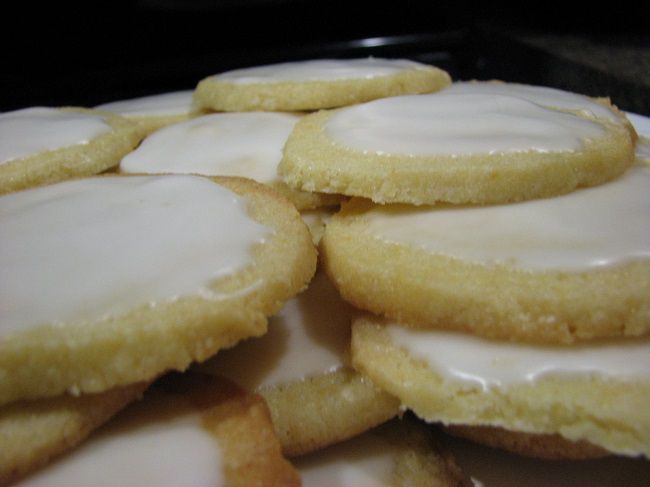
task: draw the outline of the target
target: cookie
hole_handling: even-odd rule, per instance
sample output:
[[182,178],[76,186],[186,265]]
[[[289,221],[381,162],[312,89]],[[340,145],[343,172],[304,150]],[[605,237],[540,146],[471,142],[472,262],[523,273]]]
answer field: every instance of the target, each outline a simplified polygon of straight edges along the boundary
[[139,124],[144,135],[149,134],[156,130],[170,124],[186,120],[197,111],[192,106],[192,98],[193,90],[185,90],[111,102],[96,106],[96,109],[114,113],[129,119]]
[[340,297],[324,274],[319,272],[312,281],[308,289],[288,302],[279,314],[270,320],[268,333],[262,337],[246,341],[231,350],[225,350],[200,366],[201,371],[225,376],[247,389],[260,393],[266,400],[272,415],[274,425],[285,454],[289,456],[302,455],[354,436],[395,416],[398,412],[399,402],[352,369],[349,364],[349,350],[351,309]]
[[650,331],[650,254],[650,166],[637,165],[613,182],[553,198],[505,205],[416,207],[401,205],[378,206],[363,200],[353,200],[329,221],[321,244],[326,269],[344,298],[356,306],[418,327],[454,329],[504,340],[556,343],[569,343],[604,337],[644,335]]
[[550,461],[524,457],[455,438],[448,438],[443,443],[443,448],[452,454],[456,463],[468,478],[473,479],[473,485],[488,487],[518,487],[522,486],[533,487],[618,487],[623,485],[627,487],[645,487],[650,476],[650,461],[640,458],[616,457],[612,456],[600,459],[568,461]]
[[483,426],[450,425],[444,429],[452,435],[491,447],[511,452],[522,456],[550,460],[580,460],[605,457],[611,455],[608,451],[600,447],[595,446],[586,441],[570,441],[557,434],[533,434],[507,430],[499,427]]
[[405,417],[391,421],[352,439],[304,457],[293,460],[301,475],[304,485],[327,485],[356,486],[360,485],[460,487],[465,479],[453,458],[440,447],[431,431],[413,419]]
[[77,108],[55,108],[33,107],[0,114],[0,194],[77,177],[97,174],[117,165],[120,159],[137,145],[141,137],[140,130],[136,124],[116,115],[92,110]]
[[646,406],[650,398],[650,339],[613,340],[572,346],[544,346],[492,341],[466,334],[434,330],[414,330],[368,315],[353,323],[352,340],[353,365],[379,386],[398,397],[405,406],[427,421],[448,425],[493,426],[517,432],[546,435],[559,435],[570,441],[585,441],[615,454],[650,457],[650,411]]
[[384,59],[371,57],[363,59],[326,59],[291,62],[232,70],[205,78],[197,85],[194,96],[196,104],[202,108],[219,111],[302,111],[345,106],[385,97],[408,94],[425,93],[440,90],[450,84],[450,77],[446,72],[436,67],[403,59]]
[[139,398],[149,383],[139,383],[92,395],[84,395],[79,397],[63,396],[51,399],[19,402],[0,408],[0,443],[2,450],[0,457],[0,485],[5,485],[45,464],[55,457],[74,447],[83,440],[94,430],[107,421],[127,404]]
[[394,97],[332,111],[323,111],[305,116],[297,125],[287,141],[278,172],[290,186],[298,189],[365,197],[379,203],[408,203],[418,205],[445,202],[457,204],[487,204],[519,201],[567,193],[579,187],[601,184],[620,175],[633,163],[636,135],[627,122],[613,107],[590,102],[594,106],[607,111],[609,117],[582,110],[569,111],[543,106],[519,96],[488,93],[457,93],[444,90],[440,93]]
[[127,408],[76,450],[26,479],[20,486],[59,485],[166,485],[299,486],[300,482],[297,472],[281,455],[279,444],[274,435],[268,412],[261,397],[242,391],[226,381],[191,375],[173,379],[171,384],[148,391],[142,401]]
[[626,115],[636,130],[639,136],[636,146],[636,158],[637,162],[648,164],[650,161],[650,118],[648,117],[628,112],[626,112]]
[[166,127],[147,137],[137,149],[124,157],[119,165],[122,173],[176,173],[248,177],[262,183],[270,185],[290,199],[300,209],[336,204],[342,199],[337,195],[322,195],[292,190],[277,177],[277,166],[282,156],[282,147],[299,117],[291,114],[254,112],[250,113],[221,113],[202,116]]
[[0,299],[0,403],[72,392],[92,393],[154,377],[168,369],[184,370],[192,361],[203,360],[244,338],[266,332],[266,316],[275,313],[288,298],[303,289],[314,273],[317,256],[308,230],[293,205],[267,187],[246,179],[174,175],[166,176],[108,176],[75,180],[0,197],[0,258],[2,295]]

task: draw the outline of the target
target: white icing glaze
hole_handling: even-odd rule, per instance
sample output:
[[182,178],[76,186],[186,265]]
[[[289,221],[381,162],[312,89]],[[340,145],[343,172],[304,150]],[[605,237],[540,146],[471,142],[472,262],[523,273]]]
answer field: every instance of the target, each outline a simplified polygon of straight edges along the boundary
[[250,339],[239,344],[236,349],[222,351],[207,363],[202,365],[200,369],[227,377],[246,389],[255,390],[295,381],[336,370],[344,364],[348,363],[348,352],[350,332],[350,306],[345,303],[323,272],[318,272],[307,290],[287,302],[279,314],[270,319],[268,333],[260,338]]
[[158,116],[168,116],[185,115],[191,112],[192,104],[192,98],[193,90],[186,90],[123,100],[103,104],[94,108],[109,111],[127,117]]
[[622,122],[621,118],[610,108],[597,102],[586,96],[553,88],[513,83],[485,82],[456,82],[445,89],[444,93],[475,94],[487,94],[519,97],[545,107],[579,112],[584,116],[603,119],[619,124]]
[[207,179],[195,176],[121,177],[117,176],[77,180],[7,195],[0,197],[0,289],[0,337],[42,324],[95,320],[125,312],[136,306],[166,302],[186,295],[197,295],[214,299],[221,298],[208,287],[215,280],[238,271],[251,262],[251,248],[270,234],[271,230],[254,221],[246,213],[244,199]]
[[[102,486],[140,487],[144,486],[169,487],[181,486],[202,487],[225,486],[221,449],[215,437],[202,427],[200,414],[191,411],[181,396],[165,401],[162,405],[145,399],[142,403],[136,404],[108,424],[78,448],[18,484],[22,487]],[[178,406],[186,411],[177,412]]]
[[626,115],[634,127],[640,137],[636,146],[636,159],[646,163],[650,163],[650,118],[636,114],[627,112]]
[[621,263],[634,259],[650,259],[650,167],[637,164],[616,180],[600,186],[582,189],[557,197],[511,204],[477,207],[448,206],[415,208],[399,206],[375,207],[364,216],[368,222],[367,233],[385,241],[416,246],[432,252],[482,264],[502,263],[528,270],[557,270],[574,271]]
[[626,112],[625,114],[634,127],[638,135],[646,138],[650,138],[650,117],[645,116],[629,112]]
[[645,163],[650,163],[650,139],[644,139],[642,138],[637,141],[635,156],[638,161]]
[[487,94],[436,94],[401,96],[382,99],[344,109],[334,114],[325,124],[325,131],[333,141],[341,145],[362,151],[420,156],[502,153],[526,151],[548,152],[581,150],[584,139],[595,138],[604,133],[602,125],[571,114],[545,108],[529,101],[516,97]]
[[455,461],[475,487],[595,487],[646,487],[650,476],[650,462],[641,458],[608,457],[603,459],[568,461],[552,461],[529,458],[486,447],[449,436],[445,441],[445,445],[453,455]]
[[91,139],[111,131],[110,127],[101,116],[86,113],[68,112],[52,108],[38,107],[33,107],[0,114],[0,164],[33,155],[42,152],[76,145],[87,144]]
[[291,62],[246,68],[229,71],[214,76],[216,80],[239,84],[319,81],[331,81],[351,79],[368,79],[392,75],[405,70],[422,69],[426,66],[413,61],[402,59],[384,59],[371,57],[360,59],[343,59],[339,60],[329,59]]
[[367,433],[344,442],[334,445],[310,455],[299,457],[292,460],[300,473],[304,487],[377,487],[384,486],[388,487],[394,485],[393,476],[395,448],[385,439],[380,436]]
[[123,159],[120,165],[120,171],[134,173],[191,173],[209,175],[223,175],[248,177],[267,184],[278,179],[277,166],[282,157],[282,148],[299,117],[294,115],[279,113],[248,112],[246,113],[219,113],[200,117],[165,127],[146,138],[138,148]]
[[411,356],[425,361],[433,371],[439,374],[447,381],[466,384],[468,388],[479,388],[483,390],[494,388],[506,388],[512,384],[530,383],[549,376],[572,377],[583,375],[592,375],[619,380],[633,380],[650,381],[650,339],[623,340],[567,346],[548,346],[492,341],[475,336],[438,330],[415,330],[389,323],[385,330],[395,345],[408,351]]

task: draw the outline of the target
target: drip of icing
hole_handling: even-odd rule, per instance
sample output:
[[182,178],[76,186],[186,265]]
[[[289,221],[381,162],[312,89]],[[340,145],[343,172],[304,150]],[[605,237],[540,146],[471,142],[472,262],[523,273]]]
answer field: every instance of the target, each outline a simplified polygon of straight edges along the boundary
[[222,451],[215,437],[202,427],[200,414],[183,410],[179,415],[176,410],[179,405],[182,409],[191,410],[183,398],[174,398],[174,402],[166,401],[160,404],[146,400],[131,407],[112,421],[80,447],[18,484],[22,487],[92,486],[97,487],[109,486],[136,487],[147,486],[172,487],[181,485],[191,487],[212,487],[225,485],[222,463]]
[[601,125],[572,114],[546,108],[521,98],[488,94],[454,94],[437,93],[425,95],[415,95],[386,98],[344,109],[334,114],[325,124],[325,131],[335,143],[361,151],[418,156],[486,154],[531,151],[542,152],[573,151],[582,149],[584,140],[598,137],[605,132]]
[[437,330],[415,330],[391,324],[386,327],[386,331],[395,345],[408,351],[411,356],[425,361],[430,368],[449,382],[464,383],[469,387],[485,390],[493,388],[505,388],[513,384],[531,383],[548,376],[568,376],[593,375],[620,380],[650,380],[650,339],[623,340],[567,346],[546,346],[492,341],[474,336]]
[[579,112],[586,117],[602,119],[619,124],[623,121],[613,110],[605,105],[601,104],[586,96],[553,88],[512,83],[486,82],[456,82],[445,89],[443,93],[473,94],[500,95],[517,97],[527,100],[544,107]]
[[348,351],[350,331],[351,307],[342,300],[337,291],[323,272],[318,272],[307,290],[287,302],[279,314],[270,319],[268,331],[264,336],[248,340],[238,345],[236,349],[222,351],[207,363],[200,366],[201,370],[208,371],[228,378],[249,390],[257,390],[299,380],[333,371],[348,363]]
[[185,90],[131,99],[112,102],[97,106],[96,109],[108,111],[127,117],[152,116],[165,116],[186,115],[191,111],[192,105],[192,96],[193,90]]
[[277,180],[277,166],[282,157],[282,148],[299,117],[291,114],[251,112],[249,113],[221,113],[199,117],[163,128],[145,139],[139,147],[122,160],[120,168],[123,172],[138,173],[191,173],[209,175],[223,175],[248,177],[264,183],[269,183]]
[[0,164],[33,155],[38,153],[76,145],[87,144],[91,139],[111,131],[110,127],[101,116],[86,113],[61,111],[57,109],[41,107],[33,107],[0,114]]
[[449,206],[416,208],[397,206],[375,207],[364,216],[368,223],[366,231],[371,235],[384,241],[416,246],[431,252],[483,264],[506,264],[529,270],[580,270],[622,263],[632,259],[650,259],[650,167],[638,165],[633,167],[616,180],[600,186],[582,189],[557,197],[511,204],[476,207]]
[[300,473],[304,485],[310,487],[348,486],[363,487],[377,487],[394,485],[393,473],[396,450],[387,440],[377,435],[367,433],[344,442],[334,445],[310,455],[297,458],[294,462]]
[[137,176],[93,178],[68,182],[6,195],[0,198],[0,269],[0,288],[0,336],[43,324],[95,320],[125,312],[136,306],[166,302],[185,296],[196,295],[220,298],[209,287],[216,280],[239,271],[251,262],[253,245],[263,242],[272,231],[252,220],[246,213],[245,200],[207,179],[195,176]]
[[330,81],[352,79],[368,79],[395,74],[405,70],[422,69],[426,65],[403,59],[382,59],[373,57],[362,59],[334,60],[317,60],[282,63],[234,70],[216,75],[212,78],[222,81],[239,84],[319,81]]

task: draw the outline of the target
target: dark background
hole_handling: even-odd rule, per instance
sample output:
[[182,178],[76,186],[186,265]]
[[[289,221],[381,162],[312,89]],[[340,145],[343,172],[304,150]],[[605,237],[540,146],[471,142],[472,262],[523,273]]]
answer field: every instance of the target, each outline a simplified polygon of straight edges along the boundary
[[72,105],[91,106],[108,101],[194,87],[201,78],[231,68],[289,60],[330,57],[405,57],[434,64],[448,70],[454,79],[498,79],[553,86],[596,96],[609,96],[621,108],[650,116],[650,40],[647,9],[629,4],[619,10],[607,11],[595,7],[576,12],[569,9],[567,3],[538,5],[524,2],[515,7],[492,2],[479,7],[467,2],[397,1],[241,0],[121,0],[110,2],[62,2],[43,6],[26,2],[3,15],[2,43],[4,51],[3,71],[0,88],[0,111],[34,105]]

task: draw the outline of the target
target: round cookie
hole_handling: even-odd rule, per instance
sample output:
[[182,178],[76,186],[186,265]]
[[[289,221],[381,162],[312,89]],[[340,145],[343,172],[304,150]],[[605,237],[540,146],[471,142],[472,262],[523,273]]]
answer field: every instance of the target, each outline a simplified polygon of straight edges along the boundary
[[2,450],[0,457],[0,485],[5,485],[45,464],[53,458],[74,447],[129,403],[139,398],[149,384],[144,382],[110,390],[103,393],[78,397],[64,396],[48,399],[19,402],[0,408],[0,443]]
[[468,206],[410,207],[403,205],[378,206],[364,200],[354,199],[329,221],[321,244],[326,269],[344,298],[356,306],[418,327],[454,329],[504,340],[555,343],[569,343],[602,337],[646,335],[650,327],[650,166],[637,165],[613,182],[548,199],[481,207]]
[[444,428],[449,434],[488,446],[515,453],[524,456],[549,460],[580,460],[605,457],[611,455],[608,451],[600,447],[595,446],[586,441],[570,441],[557,434],[533,434],[507,430],[499,427],[483,426],[450,425]]
[[136,124],[114,114],[79,108],[55,108],[33,107],[0,114],[0,194],[39,185],[52,183],[75,177],[97,174],[117,165],[120,159],[137,145],[141,137],[140,130]]
[[550,461],[524,457],[469,442],[461,439],[448,437],[442,439],[443,448],[453,454],[454,460],[465,475],[473,480],[473,485],[487,487],[592,487],[596,486],[601,487],[645,487],[650,476],[650,461],[640,458],[617,457],[613,456],[600,459],[568,461]]
[[439,93],[388,98],[338,110],[323,111],[305,116],[297,125],[287,141],[278,172],[292,188],[365,197],[379,203],[401,202],[419,205],[446,202],[457,204],[475,203],[482,204],[519,201],[567,193],[579,187],[601,184],[622,174],[633,162],[636,135],[624,118],[617,115],[614,108],[590,102],[612,115],[608,118],[584,110],[566,111],[543,106],[519,96],[487,93],[457,93],[444,90]]
[[116,101],[98,105],[96,109],[114,113],[131,120],[139,124],[145,136],[167,125],[188,119],[195,111],[192,104],[192,98],[193,90],[179,91],[147,96],[125,100]]
[[122,173],[174,173],[247,177],[273,187],[293,202],[299,210],[335,204],[341,200],[341,196],[310,193],[291,189],[277,177],[277,166],[282,156],[282,147],[299,117],[294,114],[253,112],[249,113],[221,113],[202,116],[162,128],[145,139],[137,149],[124,157],[119,165]]
[[650,410],[645,406],[650,399],[650,342],[647,338],[605,341],[573,346],[545,346],[498,342],[455,332],[409,329],[373,316],[365,316],[354,322],[352,336],[352,353],[354,366],[381,387],[400,398],[403,404],[426,421],[471,426],[492,426],[518,432],[536,434],[557,434],[571,441],[584,441],[616,454],[650,457]]
[[327,59],[291,62],[233,70],[205,78],[197,86],[194,96],[197,105],[203,108],[218,111],[301,111],[344,106],[390,96],[433,92],[450,85],[450,76],[444,71],[432,66],[402,59],[384,59],[371,57],[363,59]]
[[72,392],[92,393],[154,377],[168,369],[184,369],[193,361],[206,359],[222,347],[231,346],[243,338],[266,332],[266,316],[275,313],[288,298],[302,290],[315,271],[316,253],[308,230],[293,205],[267,187],[246,179],[172,175],[168,176],[108,176],[75,180],[0,197],[0,258],[2,295],[0,299],[0,403]]
[[286,456],[302,455],[354,436],[397,415],[399,403],[396,399],[373,385],[367,378],[354,371],[349,364],[349,350],[351,309],[340,297],[323,272],[317,272],[308,289],[288,302],[279,314],[270,319],[268,332],[264,336],[241,343],[233,349],[220,352],[212,359],[198,366],[201,371],[225,376],[247,389],[260,393],[268,404],[276,431]]
[[300,479],[295,469],[282,457],[264,401],[258,396],[247,393],[224,380],[190,374],[165,380],[166,384],[148,391],[142,401],[129,407],[112,420],[76,450],[24,480],[20,486],[62,485],[125,486],[162,485],[241,485],[300,486]]
[[408,417],[394,419],[361,435],[323,450],[292,460],[302,476],[303,485],[331,485],[355,487],[360,485],[387,486],[415,486],[460,487],[463,483],[464,477],[451,456],[438,445],[431,431],[422,424]]

